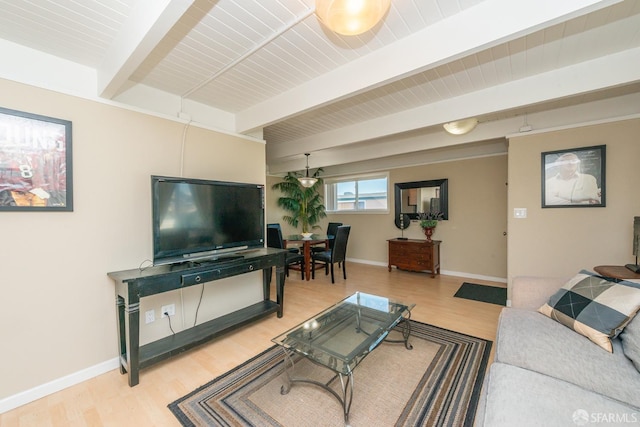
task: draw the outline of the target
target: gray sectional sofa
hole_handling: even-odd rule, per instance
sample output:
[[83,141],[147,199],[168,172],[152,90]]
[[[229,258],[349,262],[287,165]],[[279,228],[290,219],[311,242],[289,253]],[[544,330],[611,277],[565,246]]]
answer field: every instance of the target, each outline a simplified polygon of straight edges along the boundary
[[611,340],[614,350],[610,354],[584,336],[536,311],[568,280],[563,278],[518,277],[512,281],[511,306],[502,310],[498,326],[495,358],[486,377],[475,421],[475,426],[523,426],[640,425],[640,315],[635,316],[618,337]]

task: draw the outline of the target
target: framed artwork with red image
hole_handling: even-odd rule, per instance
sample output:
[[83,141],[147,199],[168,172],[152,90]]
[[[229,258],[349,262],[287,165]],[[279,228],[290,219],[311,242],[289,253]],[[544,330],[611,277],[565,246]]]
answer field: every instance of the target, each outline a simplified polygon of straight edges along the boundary
[[0,108],[0,211],[73,211],[72,170],[72,121],[53,118],[4,108]]

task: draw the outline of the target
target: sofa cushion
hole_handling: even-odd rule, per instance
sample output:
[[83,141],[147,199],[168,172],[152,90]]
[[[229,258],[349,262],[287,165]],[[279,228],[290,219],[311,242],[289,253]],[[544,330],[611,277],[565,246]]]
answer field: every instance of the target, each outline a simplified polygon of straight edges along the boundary
[[586,338],[535,311],[509,308],[504,308],[501,313],[497,333],[495,360],[524,368],[566,381],[584,388],[613,398],[640,408],[640,374],[622,351],[622,344],[618,338],[612,340],[614,349],[613,353],[606,352],[594,345]]
[[541,313],[585,336],[598,345],[609,352],[613,351],[610,338],[617,336],[640,308],[640,289],[637,284],[626,281],[615,282],[586,271],[581,271],[550,297],[549,301],[538,309]]
[[640,315],[637,315],[625,328],[623,332],[619,336],[622,343],[622,348],[625,355],[628,358],[632,361],[638,371],[640,372]]
[[[615,414],[616,421],[628,421],[631,426],[638,418],[638,410],[593,392],[588,391],[569,383],[514,366],[494,362],[484,383],[482,405],[478,409],[474,425],[479,426],[504,427],[521,426],[559,426],[590,425],[609,425],[611,414]],[[610,417],[603,420],[603,416]]]

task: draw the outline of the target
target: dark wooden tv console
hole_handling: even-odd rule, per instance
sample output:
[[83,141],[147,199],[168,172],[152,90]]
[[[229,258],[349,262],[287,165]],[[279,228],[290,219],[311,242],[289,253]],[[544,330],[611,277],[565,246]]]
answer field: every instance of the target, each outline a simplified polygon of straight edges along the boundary
[[[279,318],[283,316],[285,250],[269,248],[261,248],[245,251],[242,258],[197,264],[162,265],[139,269],[111,272],[107,274],[115,283],[119,343],[120,370],[122,374],[128,373],[128,382],[131,387],[139,384],[139,370],[201,344],[215,337],[275,312]],[[148,296],[251,272],[263,270],[263,300],[257,303],[142,346],[139,345],[140,331],[140,299]],[[270,286],[273,266],[276,268],[276,302],[270,300]]]

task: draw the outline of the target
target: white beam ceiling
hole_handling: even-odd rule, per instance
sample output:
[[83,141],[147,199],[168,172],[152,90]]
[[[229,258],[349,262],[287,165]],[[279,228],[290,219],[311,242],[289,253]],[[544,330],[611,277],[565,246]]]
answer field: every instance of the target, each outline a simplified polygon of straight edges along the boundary
[[[447,120],[450,111],[457,111],[463,118],[513,109],[581,93],[587,93],[612,87],[634,81],[640,81],[640,47],[562,69],[556,70],[427,105],[384,117],[296,140],[295,144],[283,143],[268,145],[268,159],[285,158],[289,156],[295,156],[301,152],[310,152],[344,146],[357,142],[380,138],[440,124]],[[628,67],[630,63],[639,64],[639,67]]]
[[[311,161],[311,168],[324,167],[326,176],[344,173],[354,173],[358,171],[375,170],[381,163],[393,168],[394,159],[409,165],[424,164],[456,158],[467,144],[472,149],[465,157],[493,155],[506,152],[505,136],[518,134],[520,129],[525,123],[524,118],[519,116],[482,123],[469,135],[453,136],[447,133],[441,128],[432,128],[420,131],[409,132],[391,137],[312,152]],[[638,117],[637,107],[640,103],[640,93],[630,94],[532,113],[527,115],[526,121],[535,131],[546,131],[572,126],[606,121],[606,118]],[[298,155],[269,163],[269,174],[279,174],[300,169],[301,160]],[[502,141],[497,145],[486,141]],[[479,145],[474,141],[485,141]],[[356,163],[351,163],[352,159],[358,159]]]
[[444,63],[514,39],[552,25],[563,19],[573,18],[617,3],[622,0],[519,0],[487,0],[477,5],[363,57],[311,81],[245,110],[237,115],[237,132],[247,132],[343,98],[398,80],[405,76],[429,69]]
[[[90,7],[72,2],[62,12],[55,2],[6,1],[1,34],[27,46],[82,63],[82,91],[152,110],[174,117],[177,111],[198,123],[244,133],[266,127],[268,166],[272,174],[303,168],[305,151],[313,154],[312,167],[339,168],[346,164],[379,164],[381,157],[410,159],[427,151],[460,150],[462,146],[504,138],[518,130],[524,113],[540,119],[545,108],[554,111],[539,122],[542,127],[576,124],[593,112],[577,108],[557,109],[589,101],[603,118],[613,111],[630,111],[625,100],[600,108],[591,101],[640,92],[640,53],[637,24],[640,20],[640,0],[413,0],[396,3],[378,32],[362,38],[363,49],[350,57],[349,62],[294,88],[275,78],[261,86],[244,67],[227,55],[256,45],[255,68],[303,75],[305,68],[297,68],[281,58],[280,50],[269,50],[269,41],[277,36],[283,55],[300,44],[326,71],[343,63],[340,52],[350,44],[332,46],[314,18],[305,19],[314,0],[293,2],[252,0],[98,0]],[[37,67],[47,75],[39,80],[32,76],[34,60],[23,60],[17,55],[9,74],[48,86],[54,71],[70,80],[68,66]],[[195,102],[180,84],[186,80],[197,92],[204,75],[218,76],[202,90],[225,95],[227,88],[245,90],[243,103],[211,95],[211,104]],[[480,117],[481,124],[470,135],[454,138],[442,132],[441,123],[472,116]],[[291,16],[300,16],[293,29],[272,34],[270,28],[278,28]],[[573,123],[552,116],[581,110],[583,116],[571,115]],[[218,47],[222,39],[234,43],[224,49],[198,50],[198,46]],[[40,24],[25,31],[32,16],[38,16]],[[236,113],[240,105],[251,105],[259,99],[268,100]],[[66,12],[79,22],[72,32]],[[54,42],[46,42],[41,35],[45,29]],[[246,21],[262,25],[262,34]],[[416,15],[421,24],[406,25]],[[77,92],[78,84],[64,84]],[[333,53],[323,64],[321,56]],[[26,64],[24,73],[15,64]],[[148,94],[154,90],[162,91],[159,96]],[[475,156],[483,150],[476,144]],[[415,86],[416,96],[408,94]]]
[[133,73],[147,57],[194,2],[196,0],[141,0],[136,3],[129,18],[107,52],[97,71],[98,81],[98,94],[103,97],[111,99],[122,91]]

